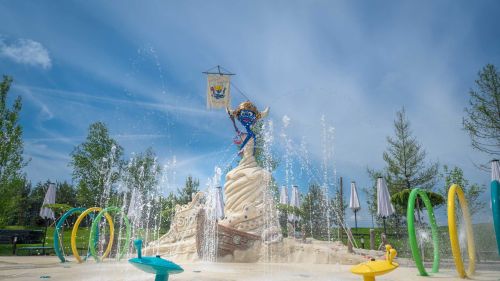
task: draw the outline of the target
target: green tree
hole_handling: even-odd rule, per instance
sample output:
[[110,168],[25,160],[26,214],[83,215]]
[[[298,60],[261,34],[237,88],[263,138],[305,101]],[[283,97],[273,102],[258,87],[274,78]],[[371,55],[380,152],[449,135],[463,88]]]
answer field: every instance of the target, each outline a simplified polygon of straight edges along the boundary
[[441,194],[446,198],[448,193],[449,188],[454,184],[458,184],[463,190],[468,203],[471,216],[478,213],[486,207],[486,202],[480,200],[481,194],[485,192],[487,187],[474,183],[471,184],[464,176],[462,169],[456,166],[451,169],[446,165],[444,165],[442,177],[444,178],[445,184],[441,190]]
[[198,192],[199,192],[199,180],[194,178],[190,175],[186,178],[185,185],[182,189],[178,189],[177,191],[178,195],[175,197],[177,198],[176,203],[177,204],[183,205],[191,202],[192,200],[192,196]]
[[327,223],[327,212],[324,211],[326,206],[325,197],[322,189],[319,185],[315,184],[310,184],[308,192],[305,196],[301,206],[303,217],[301,223],[304,230],[307,236],[310,236],[316,239],[326,239],[328,235]]
[[142,196],[146,196],[148,194],[154,195],[156,191],[155,188],[158,182],[158,176],[161,171],[160,165],[156,162],[156,155],[152,149],[153,148],[148,148],[145,152],[134,155],[132,159],[129,163],[124,169],[124,179],[130,190],[133,188],[135,188],[140,192]]
[[330,216],[334,224],[341,228],[345,225],[345,218],[347,206],[348,206],[345,199],[344,201],[341,197],[340,190],[336,190],[334,197],[330,200]]
[[161,195],[157,189],[159,176],[161,171],[160,167],[156,160],[156,156],[152,148],[148,148],[144,153],[135,154],[124,169],[123,180],[128,188],[129,192],[127,197],[130,198],[129,209],[128,215],[132,215],[132,220],[136,227],[147,228],[151,228],[152,225],[157,226],[161,226],[160,215],[162,208]]
[[375,223],[374,220],[375,215],[376,217],[376,212],[377,212],[375,204],[373,204],[373,199],[369,200],[366,201],[366,202],[368,209],[369,213],[371,217],[372,228],[374,228]]
[[465,110],[466,116],[463,120],[463,126],[471,138],[472,146],[476,149],[494,156],[500,155],[500,74],[497,70],[494,65],[488,64],[478,73],[479,77],[475,82],[477,88],[469,91],[470,96],[469,105]]
[[[430,190],[435,186],[438,176],[438,163],[431,163],[427,164],[425,160],[426,156],[426,152],[412,134],[410,127],[410,123],[406,116],[405,108],[397,112],[395,122],[394,120],[395,137],[387,137],[388,146],[387,150],[383,153],[383,158],[387,165],[382,173],[372,170],[368,170],[369,174],[373,179],[377,175],[383,174],[388,186],[390,194],[394,194],[409,189],[418,188]],[[399,229],[406,215],[406,207],[398,205],[394,207],[396,212],[394,219],[396,229]],[[376,188],[369,190],[376,195]],[[376,203],[376,200],[372,202]]]
[[65,181],[63,182],[57,182],[56,185],[56,203],[61,204],[65,204],[72,207],[76,207],[77,205],[76,189],[70,184]]
[[22,208],[26,194],[26,181],[22,169],[27,164],[23,158],[22,126],[19,123],[19,116],[22,106],[22,100],[19,96],[14,100],[11,106],[8,105],[8,94],[12,82],[12,78],[8,76],[3,76],[3,80],[0,84],[0,195],[0,225],[24,222],[23,216],[19,212]]
[[39,215],[40,210],[43,202],[47,187],[48,187],[47,183],[39,182],[31,189],[28,196],[27,205],[28,212],[27,216],[29,219],[27,224],[32,225],[42,225],[43,221]]
[[90,125],[86,141],[75,147],[71,155],[71,160],[69,165],[73,168],[72,178],[77,182],[77,194],[78,204],[85,207],[96,206],[100,206],[106,203],[105,201],[112,197],[114,192],[114,184],[119,180],[122,164],[123,148],[111,137],[105,124],[101,122],[97,122]]
[[387,165],[385,171],[387,181],[392,192],[418,187],[424,189],[432,189],[436,182],[438,174],[438,163],[432,163],[428,165],[425,162],[426,153],[411,132],[410,128],[410,124],[406,116],[404,107],[401,111],[397,112],[397,117],[394,123],[395,131],[395,138],[387,137],[389,145],[388,149],[383,154],[383,158]]
[[175,214],[175,207],[177,203],[177,199],[175,195],[172,193],[168,193],[170,194],[166,197],[162,197],[161,200],[162,211],[161,212],[161,223],[160,225],[162,232],[167,232],[170,228],[171,222]]
[[272,127],[271,123],[267,123],[259,119],[254,125],[252,129],[256,136],[255,151],[254,155],[257,163],[261,167],[271,172],[271,178],[268,180],[270,181],[268,187],[276,204],[279,202],[279,188],[273,175],[272,176],[272,172],[278,167],[279,163],[276,159],[271,150],[272,135]]
[[[399,192],[392,195],[391,197],[391,201],[393,205],[398,205],[405,209],[406,209],[408,205],[408,201],[411,193],[411,189],[406,189],[404,190]],[[435,208],[442,205],[446,202],[444,197],[441,194],[426,190],[425,193],[429,199],[431,205]],[[420,210],[421,210],[425,207],[424,204],[423,200],[422,200],[419,195],[416,200],[418,200],[417,205],[418,205]]]
[[25,225],[28,223],[27,219],[28,213],[26,209],[27,200],[30,189],[29,183],[23,178],[19,178],[8,181],[6,184],[2,184],[0,188],[3,192],[0,197],[5,197],[0,199],[0,226],[9,225]]
[[372,224],[374,224],[374,220],[379,226],[381,222],[381,220],[377,214],[377,191],[376,186],[377,178],[382,177],[383,173],[381,171],[371,170],[373,169],[368,169],[367,171],[370,177],[372,184],[370,187],[362,188],[363,192],[367,195],[367,200],[368,210],[371,215],[372,219]]
[[15,214],[15,222],[14,224],[22,226],[28,226],[29,222],[28,211],[26,207],[28,203],[28,198],[30,191],[31,187],[31,183],[24,178],[20,178],[15,181],[14,182],[16,192],[15,198],[13,198],[14,205],[13,210]]
[[0,183],[4,184],[23,177],[22,168],[27,164],[23,159],[22,127],[19,123],[19,116],[22,106],[22,101],[20,96],[17,97],[10,108],[7,103],[7,96],[12,82],[12,78],[4,75],[3,80],[0,84],[0,166]]
[[262,120],[258,120],[254,125],[252,129],[256,136],[255,150],[255,154],[256,161],[260,166],[274,172],[278,165],[278,161],[275,158],[266,147],[267,146],[266,142],[270,141],[268,136],[266,135],[267,131],[265,130],[272,130],[270,128],[266,128],[266,124]]
[[199,192],[199,180],[193,178],[190,174],[186,179],[184,187],[181,189],[177,189],[177,195],[171,193],[166,197],[161,197],[161,219],[160,226],[162,230],[167,231],[170,229],[170,225],[173,218],[175,214],[175,205],[184,205],[190,203],[192,200],[192,196],[198,192]]

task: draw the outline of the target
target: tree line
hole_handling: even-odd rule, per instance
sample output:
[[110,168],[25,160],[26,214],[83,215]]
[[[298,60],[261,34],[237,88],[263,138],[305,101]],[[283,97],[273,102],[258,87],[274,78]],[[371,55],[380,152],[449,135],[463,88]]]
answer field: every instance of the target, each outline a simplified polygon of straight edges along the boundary
[[[147,211],[162,213],[161,228],[167,230],[176,204],[184,204],[190,201],[192,194],[199,190],[199,181],[191,176],[186,179],[185,185],[174,193],[165,196],[158,187],[161,170],[155,153],[152,148],[147,148],[144,152],[136,153],[127,161],[124,157],[124,149],[115,139],[110,136],[107,126],[102,122],[95,122],[89,126],[86,138],[82,143],[77,145],[70,154],[70,160],[68,164],[72,169],[72,183],[64,182],[55,182],[56,190],[56,204],[51,207],[60,215],[68,209],[73,207],[112,206],[129,206],[134,195],[139,209],[148,202],[152,202],[156,205]],[[41,225],[44,221],[38,216],[47,189],[50,181],[32,184],[23,170],[30,162],[24,159],[23,150],[22,128],[19,122],[19,115],[22,108],[22,98],[17,96],[9,108],[7,97],[12,81],[12,77],[4,76],[0,86],[0,195],[0,226],[13,225],[30,226]]]
[[[367,195],[366,203],[374,224],[381,225],[381,218],[377,216],[377,191],[376,186],[377,178],[382,177],[386,181],[396,213],[388,218],[389,231],[399,234],[405,232],[407,203],[410,191],[415,188],[424,189],[429,196],[434,207],[445,204],[449,187],[455,183],[462,187],[468,201],[471,215],[477,214],[487,205],[480,197],[486,190],[485,186],[470,182],[464,175],[462,168],[458,166],[441,165],[436,162],[428,161],[426,152],[413,133],[405,108],[397,111],[394,123],[394,136],[387,136],[387,150],[381,155],[386,166],[381,170],[367,169],[368,174],[372,181],[373,185],[362,189]],[[478,78],[475,82],[476,87],[469,92],[469,103],[463,119],[463,130],[471,137],[471,144],[474,149],[497,159],[500,153],[500,75],[495,66],[488,64],[478,74]],[[300,215],[303,219],[297,227],[308,236],[318,239],[327,239],[327,230],[324,223],[330,221],[332,225],[339,227],[345,226],[346,200],[340,200],[340,195],[338,189],[328,204],[323,188],[316,184],[311,184],[303,198],[303,202],[300,208],[278,205],[281,212],[280,217],[280,225],[285,236],[289,225],[287,219],[289,213]],[[417,204],[417,220],[422,223],[422,214],[423,204]],[[439,181],[444,184],[438,186]]]

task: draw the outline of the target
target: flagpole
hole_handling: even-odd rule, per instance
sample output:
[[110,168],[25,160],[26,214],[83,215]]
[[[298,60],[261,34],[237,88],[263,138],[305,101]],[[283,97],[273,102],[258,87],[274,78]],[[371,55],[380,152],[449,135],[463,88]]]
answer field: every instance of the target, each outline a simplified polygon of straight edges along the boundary
[[[217,66],[210,69],[201,73],[206,74],[214,74],[225,75],[229,76],[236,75],[235,73],[232,73],[226,70],[226,72],[222,72],[221,69],[221,67],[224,71],[224,68],[219,65],[217,65]],[[210,71],[214,69],[216,68],[217,68],[217,72],[212,72]]]

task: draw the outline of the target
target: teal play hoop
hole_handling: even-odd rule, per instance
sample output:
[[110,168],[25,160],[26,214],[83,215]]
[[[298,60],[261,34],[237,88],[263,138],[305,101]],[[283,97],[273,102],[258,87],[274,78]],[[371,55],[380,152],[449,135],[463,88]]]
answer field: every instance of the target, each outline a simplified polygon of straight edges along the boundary
[[102,259],[98,257],[96,249],[97,241],[95,233],[97,233],[98,229],[98,224],[102,217],[105,213],[114,212],[120,213],[123,217],[126,228],[126,238],[124,246],[120,251],[118,258],[119,261],[124,255],[126,250],[128,250],[130,243],[131,232],[131,228],[129,220],[125,213],[121,209],[117,207],[109,207],[102,210],[95,218],[92,223],[90,235],[90,251],[95,260],[98,262]]
[[500,255],[500,184],[497,180],[493,180],[490,185],[491,187],[491,195],[492,209],[494,226],[496,237],[498,254]]
[[411,191],[408,201],[407,215],[408,231],[410,245],[413,257],[417,268],[421,276],[427,276],[429,275],[425,269],[422,260],[416,237],[414,222],[414,217],[415,201],[419,195],[423,201],[428,214],[431,227],[433,244],[433,256],[434,254],[433,262],[432,273],[437,273],[439,270],[440,255],[439,254],[439,246],[438,229],[432,205],[425,191],[418,188],[416,188]]
[[63,225],[67,218],[75,213],[80,213],[86,210],[86,208],[72,208],[61,216],[56,225],[53,237],[54,245],[53,243],[55,253],[63,264],[65,262],[67,261],[64,256],[64,255],[61,250],[60,244],[59,233],[62,228]]

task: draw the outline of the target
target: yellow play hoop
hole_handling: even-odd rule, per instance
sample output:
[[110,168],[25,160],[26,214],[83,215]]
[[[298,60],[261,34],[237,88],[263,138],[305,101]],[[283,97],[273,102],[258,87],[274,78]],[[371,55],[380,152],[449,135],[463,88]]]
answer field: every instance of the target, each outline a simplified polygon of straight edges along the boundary
[[[448,221],[451,248],[457,272],[462,279],[473,274],[475,270],[475,245],[472,224],[467,201],[464,195],[462,188],[458,184],[453,184],[448,191],[448,203],[447,207]],[[468,272],[465,271],[460,249],[456,223],[455,200],[455,195],[457,195],[460,206],[462,210],[465,225],[466,225],[467,246],[469,261]]]
[[[73,255],[78,262],[78,263],[82,263],[82,259],[78,253],[76,243],[76,238],[79,226],[82,220],[91,212],[99,212],[103,209],[99,207],[92,207],[84,211],[77,219],[72,230],[71,237],[71,247]],[[108,245],[102,257],[108,256],[112,248],[114,236],[114,226],[112,218],[109,214],[105,213],[106,220],[108,221],[110,230],[110,237]]]

